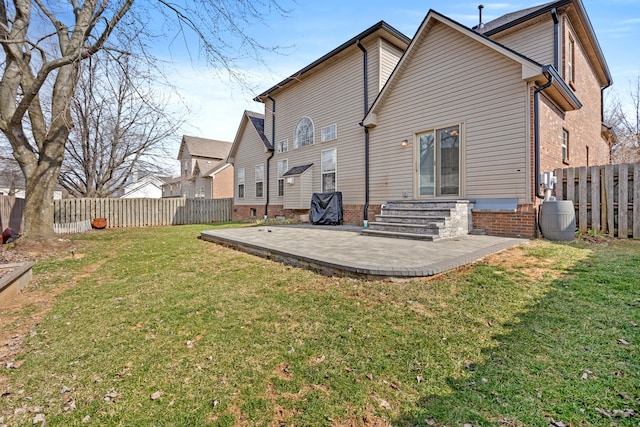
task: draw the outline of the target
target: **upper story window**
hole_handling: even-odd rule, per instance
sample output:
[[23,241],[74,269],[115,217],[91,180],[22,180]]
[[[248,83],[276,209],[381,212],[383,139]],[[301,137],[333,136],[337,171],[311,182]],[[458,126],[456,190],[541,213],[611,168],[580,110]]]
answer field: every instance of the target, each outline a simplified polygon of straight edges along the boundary
[[299,148],[305,146],[314,144],[314,125],[312,121],[309,117],[303,117],[296,126],[294,138],[294,148]]
[[185,177],[189,175],[190,164],[191,164],[190,160],[188,159],[183,159],[182,162],[182,168],[183,172],[182,176]]
[[562,161],[564,162],[568,162],[569,160],[569,133],[566,129],[562,129]]
[[337,139],[337,124],[332,124],[332,125],[325,127],[324,126],[321,130],[321,142],[323,142]]
[[276,145],[276,152],[279,153],[283,153],[288,151],[288,141],[286,138],[285,140],[279,141]]
[[568,83],[575,83],[575,41],[570,35],[567,50],[567,73],[566,77]]

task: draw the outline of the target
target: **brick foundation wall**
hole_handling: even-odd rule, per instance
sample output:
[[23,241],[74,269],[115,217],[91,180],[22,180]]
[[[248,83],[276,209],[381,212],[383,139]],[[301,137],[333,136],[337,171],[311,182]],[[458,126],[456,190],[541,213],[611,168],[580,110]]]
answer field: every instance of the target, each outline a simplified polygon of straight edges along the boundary
[[[473,228],[481,230],[490,235],[496,236],[526,238],[535,238],[537,225],[537,210],[534,204],[518,205],[517,213],[472,212]],[[249,221],[263,218],[264,212],[264,205],[236,205],[233,209],[232,219]],[[343,224],[363,226],[363,205],[343,205]],[[270,205],[268,209],[268,218],[274,218],[280,216],[296,221],[300,221],[300,215],[309,215],[309,210],[297,210],[285,209],[280,205]],[[381,204],[369,205],[368,216],[370,222],[375,221],[375,216],[381,212]],[[253,216],[251,209],[256,210]]]
[[[343,211],[344,223],[350,225],[355,225],[362,226],[363,224],[364,205],[343,205]],[[373,205],[369,205],[367,218],[369,222],[375,221],[375,215],[380,214],[381,210],[381,205],[377,204],[377,205],[371,204]]]
[[519,205],[516,213],[473,212],[473,228],[485,231],[488,235],[507,237],[530,238],[536,237],[537,217],[537,210],[535,205],[527,204],[529,205]]
[[[234,205],[231,219],[239,221],[249,221],[263,218],[264,214],[264,205]],[[363,226],[363,205],[343,205],[343,224]],[[309,209],[301,210],[284,209],[281,205],[270,205],[268,208],[268,218],[274,218],[280,216],[293,220],[299,221],[301,215],[309,215]],[[375,220],[375,215],[380,213],[381,205],[370,205],[368,212],[369,221]],[[252,209],[255,210],[255,215],[252,215]]]
[[[232,220],[236,221],[243,220],[259,219],[263,218],[264,212],[264,205],[234,205],[232,211]],[[255,212],[253,214],[252,210]]]

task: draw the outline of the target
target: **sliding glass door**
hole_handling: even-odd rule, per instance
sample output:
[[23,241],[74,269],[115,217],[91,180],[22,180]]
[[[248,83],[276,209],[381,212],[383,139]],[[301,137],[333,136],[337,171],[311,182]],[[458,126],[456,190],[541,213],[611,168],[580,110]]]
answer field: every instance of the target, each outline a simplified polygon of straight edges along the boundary
[[460,126],[456,125],[448,128],[436,129],[426,132],[417,135],[417,151],[416,155],[417,161],[417,197],[444,197],[448,196],[457,197],[460,192]]

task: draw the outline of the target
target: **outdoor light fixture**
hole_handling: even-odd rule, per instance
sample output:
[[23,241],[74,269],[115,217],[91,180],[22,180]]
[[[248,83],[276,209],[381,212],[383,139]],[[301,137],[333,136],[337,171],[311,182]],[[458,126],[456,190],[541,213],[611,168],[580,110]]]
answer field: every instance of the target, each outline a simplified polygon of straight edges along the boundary
[[404,148],[408,147],[409,143],[408,139],[404,139],[401,143],[402,148]]

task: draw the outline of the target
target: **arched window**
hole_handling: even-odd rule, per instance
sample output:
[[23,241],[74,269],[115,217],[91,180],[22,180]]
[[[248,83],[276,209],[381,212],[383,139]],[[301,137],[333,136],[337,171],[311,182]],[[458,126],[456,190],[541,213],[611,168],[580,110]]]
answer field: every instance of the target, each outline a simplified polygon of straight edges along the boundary
[[294,138],[294,148],[299,148],[305,146],[314,144],[314,125],[312,120],[308,117],[301,118],[296,127]]

